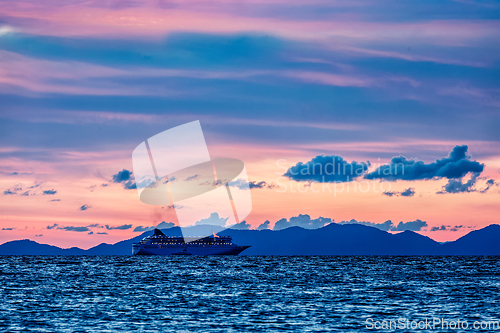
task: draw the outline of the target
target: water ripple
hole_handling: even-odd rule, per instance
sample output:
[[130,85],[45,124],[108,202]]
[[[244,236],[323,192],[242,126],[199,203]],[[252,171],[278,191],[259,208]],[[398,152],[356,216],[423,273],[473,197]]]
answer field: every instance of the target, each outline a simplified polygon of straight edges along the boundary
[[0,329],[8,331],[29,330],[43,332],[131,331],[201,331],[205,332],[258,331],[297,331],[304,332],[337,331],[368,331],[365,320],[396,320],[401,317],[416,320],[435,317],[448,319],[477,320],[499,319],[500,262],[498,257],[432,257],[308,256],[286,257],[273,256],[175,257],[88,256],[1,256],[0,261]]

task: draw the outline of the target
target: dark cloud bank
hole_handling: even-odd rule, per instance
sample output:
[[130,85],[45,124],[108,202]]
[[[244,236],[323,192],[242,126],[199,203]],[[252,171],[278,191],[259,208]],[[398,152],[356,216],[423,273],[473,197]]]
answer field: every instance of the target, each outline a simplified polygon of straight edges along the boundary
[[365,179],[382,179],[391,181],[400,180],[420,180],[444,178],[453,179],[460,178],[469,173],[480,173],[484,170],[484,165],[476,161],[472,161],[467,153],[468,147],[465,145],[454,147],[447,157],[436,160],[435,162],[427,163],[413,159],[408,159],[403,156],[393,157],[389,164],[385,164],[378,167],[372,172],[366,173],[370,165],[370,161],[357,163],[356,160],[350,163],[346,161],[341,157],[336,155],[320,155],[305,163],[299,162],[294,166],[290,167],[284,175],[290,179],[298,181],[331,182],[349,182],[361,177]]
[[318,155],[311,160],[305,163],[300,162],[288,169],[284,175],[290,179],[297,181],[329,183],[332,182],[349,182],[361,176],[368,168],[370,166],[370,162],[363,162],[359,163],[355,161],[349,163],[340,156],[336,155]]
[[424,180],[436,178],[446,178],[450,179],[462,177],[469,173],[480,173],[484,170],[484,165],[476,161],[472,161],[467,153],[468,147],[465,145],[454,147],[447,157],[435,161],[427,164],[422,161],[418,161],[413,159],[408,159],[403,156],[393,157],[389,164],[379,166],[376,170],[363,176],[366,179],[406,180]]
[[[484,164],[471,159],[471,156],[467,154],[468,150],[468,145],[457,145],[451,151],[448,156],[429,163],[401,156],[393,157],[388,164],[381,165],[371,172],[367,172],[370,162],[347,162],[339,155],[318,155],[306,163],[300,162],[288,169],[283,175],[298,182],[317,182],[321,183],[340,182],[348,182],[360,179],[395,181],[399,180],[408,181],[438,179],[446,178],[448,182],[438,194],[476,192],[484,193],[494,186],[498,186],[493,179],[486,180],[486,188],[480,190],[475,188],[478,179],[485,179],[480,176],[484,169]],[[415,196],[415,189],[411,187],[401,192],[395,192],[387,191],[382,194],[392,197],[396,196],[411,197]],[[465,182],[463,178],[471,173],[471,178]]]

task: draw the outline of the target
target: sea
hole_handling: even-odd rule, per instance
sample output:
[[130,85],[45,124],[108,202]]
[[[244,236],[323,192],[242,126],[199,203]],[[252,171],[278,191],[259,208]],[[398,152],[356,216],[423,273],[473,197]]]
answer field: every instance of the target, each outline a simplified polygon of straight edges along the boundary
[[162,332],[325,332],[333,331],[354,332],[429,332],[500,331],[500,327],[494,326],[500,319],[500,257],[429,256],[192,256],[0,256],[0,331],[69,332],[113,332],[117,331]]

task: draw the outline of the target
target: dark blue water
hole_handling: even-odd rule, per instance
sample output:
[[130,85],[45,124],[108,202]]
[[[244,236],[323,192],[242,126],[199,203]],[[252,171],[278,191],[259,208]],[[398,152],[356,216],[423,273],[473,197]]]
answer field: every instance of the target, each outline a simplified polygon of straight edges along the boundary
[[[25,330],[56,332],[113,331],[200,331],[204,332],[293,331],[301,332],[334,330],[355,331],[376,331],[366,328],[368,320],[378,321],[406,319],[416,322],[434,317],[450,320],[467,320],[470,326],[476,320],[500,320],[500,257],[255,257],[251,256],[225,257],[145,257],[119,256],[88,257],[80,256],[2,256],[0,262],[0,330],[10,331]],[[410,330],[392,329],[399,332]]]

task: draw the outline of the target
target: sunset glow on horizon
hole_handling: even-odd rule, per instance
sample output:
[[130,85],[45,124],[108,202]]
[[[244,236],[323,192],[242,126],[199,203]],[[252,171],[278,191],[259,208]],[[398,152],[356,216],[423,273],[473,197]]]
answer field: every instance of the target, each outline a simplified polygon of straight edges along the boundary
[[[133,179],[132,152],[143,141],[158,133],[199,119],[211,158],[235,158],[244,162],[251,189],[253,212],[244,220],[254,230],[267,221],[271,230],[279,220],[308,215],[311,219],[328,218],[333,223],[360,223],[376,226],[391,220],[391,233],[412,230],[440,242],[455,240],[473,230],[500,223],[500,70],[499,4],[454,2],[445,7],[428,3],[408,5],[395,1],[380,3],[368,0],[346,2],[244,1],[219,0],[206,2],[184,1],[70,1],[66,6],[54,1],[0,2],[0,166],[0,243],[23,238],[61,247],[89,248],[102,243],[113,243],[141,235],[141,227],[155,226],[163,221],[178,224],[174,208],[146,205],[139,200]],[[301,170],[309,162],[323,163],[323,159],[349,164],[363,172],[345,179],[337,175],[326,180],[312,174],[294,175],[288,170]],[[378,177],[374,172],[392,167],[397,159],[414,166],[401,175]],[[424,13],[432,5],[434,14],[409,16],[411,11]]]

